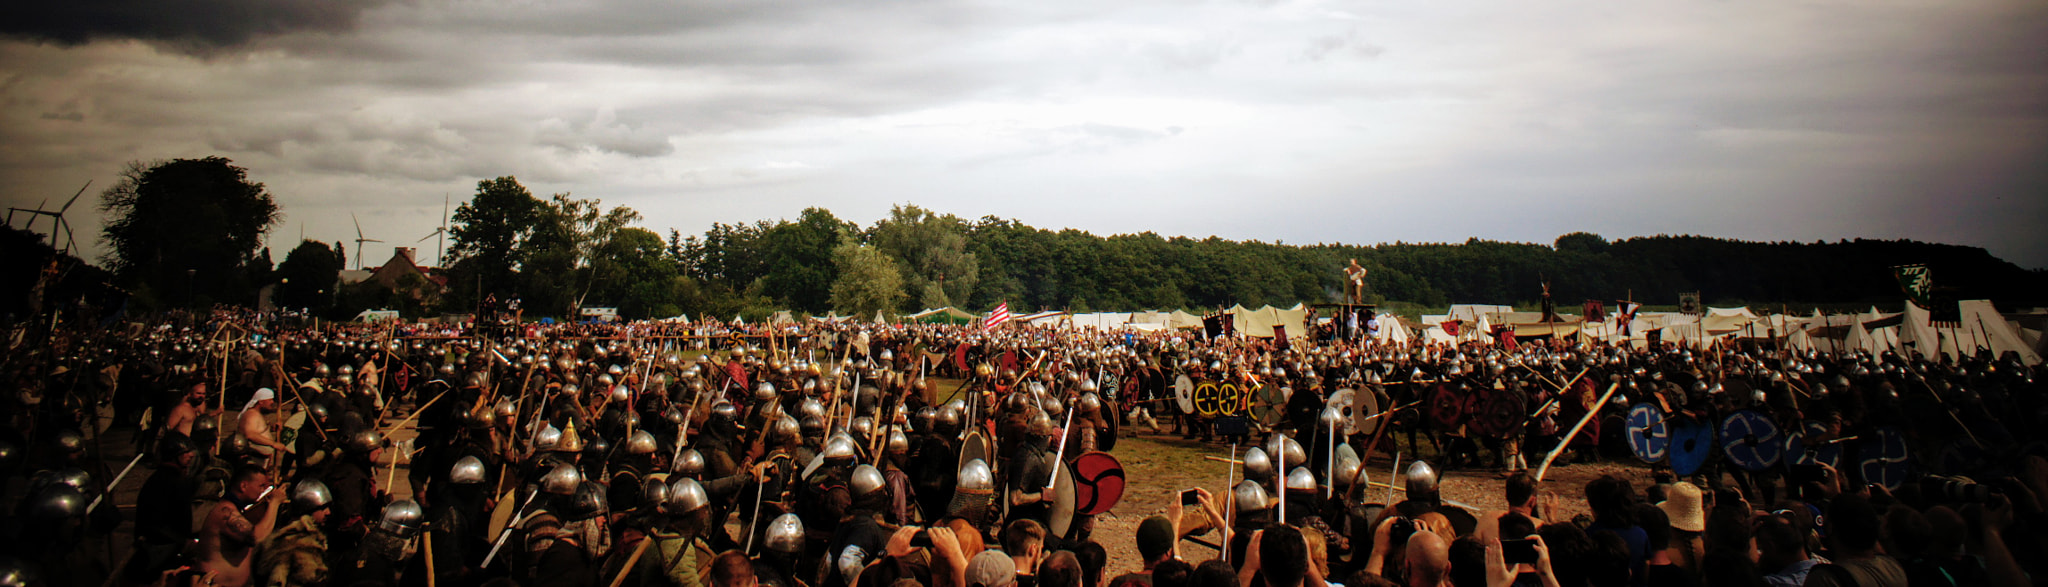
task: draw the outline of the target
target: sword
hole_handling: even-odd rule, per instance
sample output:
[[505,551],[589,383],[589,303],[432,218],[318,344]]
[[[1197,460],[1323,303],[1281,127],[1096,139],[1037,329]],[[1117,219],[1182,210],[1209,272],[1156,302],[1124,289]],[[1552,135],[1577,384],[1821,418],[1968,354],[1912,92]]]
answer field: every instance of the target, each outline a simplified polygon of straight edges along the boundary
[[496,539],[481,568],[488,568],[511,535],[514,528],[522,524],[529,514],[525,510],[542,492],[534,491],[519,508],[520,514],[514,521],[501,530],[500,536]]
[[106,489],[89,504],[86,510],[89,513],[95,508],[105,499],[107,495],[111,494],[122,480],[139,462],[143,458],[144,454],[138,454],[129,464],[106,485]]

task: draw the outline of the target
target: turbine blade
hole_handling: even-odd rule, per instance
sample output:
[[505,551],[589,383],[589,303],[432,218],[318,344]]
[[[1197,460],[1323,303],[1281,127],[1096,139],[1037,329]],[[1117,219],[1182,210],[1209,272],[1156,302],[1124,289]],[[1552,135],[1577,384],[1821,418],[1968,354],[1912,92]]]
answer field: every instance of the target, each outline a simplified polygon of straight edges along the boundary
[[76,201],[91,184],[91,180],[88,180],[74,196],[58,211],[58,215],[64,213]]

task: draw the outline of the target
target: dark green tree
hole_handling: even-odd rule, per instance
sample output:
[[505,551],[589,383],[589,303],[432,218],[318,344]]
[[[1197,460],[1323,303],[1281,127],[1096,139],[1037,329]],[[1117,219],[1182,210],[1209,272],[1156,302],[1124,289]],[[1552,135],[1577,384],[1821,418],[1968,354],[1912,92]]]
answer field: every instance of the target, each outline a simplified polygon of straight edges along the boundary
[[900,205],[892,208],[890,217],[878,222],[869,232],[869,242],[876,248],[896,259],[902,271],[906,297],[904,310],[963,305],[970,299],[980,277],[978,259],[967,247],[965,222],[952,215],[940,215],[913,205]]
[[279,281],[273,297],[276,306],[287,309],[306,309],[322,316],[334,301],[339,272],[345,267],[340,253],[342,244],[337,242],[332,248],[320,242],[307,240],[288,252],[283,262],[277,266],[276,276]]
[[856,229],[852,224],[840,220],[822,208],[805,209],[796,222],[784,222],[764,232],[761,237],[761,245],[767,260],[767,269],[761,280],[764,288],[790,309],[813,313],[823,313],[831,308],[832,286],[838,271],[833,259],[833,251],[843,238]]
[[520,249],[532,232],[544,203],[533,195],[511,175],[478,182],[477,191],[470,201],[459,206],[451,218],[450,235],[453,241],[449,256],[451,296],[447,299],[452,310],[465,311],[486,293],[506,298],[516,294]]
[[253,270],[265,233],[283,217],[264,185],[248,180],[246,170],[219,156],[200,159],[180,159],[150,164],[131,162],[118,183],[101,194],[100,208],[108,217],[100,239],[109,247],[104,259],[118,278],[147,303],[192,306],[221,302],[254,304],[256,285],[251,281]]

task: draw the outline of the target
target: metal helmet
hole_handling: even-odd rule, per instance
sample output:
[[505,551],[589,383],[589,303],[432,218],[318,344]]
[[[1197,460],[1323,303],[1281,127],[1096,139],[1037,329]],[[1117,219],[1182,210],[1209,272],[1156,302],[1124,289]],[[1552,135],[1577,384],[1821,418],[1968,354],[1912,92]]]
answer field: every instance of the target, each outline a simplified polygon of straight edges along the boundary
[[864,463],[855,467],[851,477],[852,483],[853,497],[857,499],[887,488],[887,482],[880,470],[873,466]]
[[42,584],[41,578],[32,572],[24,561],[11,555],[0,555],[0,587],[25,587]]
[[796,514],[791,513],[775,518],[765,530],[765,546],[770,550],[787,554],[796,554],[802,552],[805,541],[805,529],[801,520]]
[[1102,407],[1102,401],[1096,393],[1090,392],[1082,395],[1077,402],[1077,409],[1084,413],[1091,413],[1099,411]]
[[51,523],[84,516],[87,500],[82,492],[67,484],[58,483],[46,486],[34,492],[22,510],[27,522],[43,524]]
[[81,468],[75,467],[68,467],[54,473],[51,477],[52,481],[70,486],[87,495],[93,495],[97,490],[90,473]]
[[1336,458],[1335,473],[1332,483],[1338,487],[1348,487],[1353,483],[1354,479],[1358,482],[1363,483],[1367,482],[1367,478],[1363,474],[1362,463],[1355,453],[1348,453],[1343,450],[1349,445],[1341,445]]
[[586,480],[578,484],[569,498],[558,508],[563,521],[578,521],[597,517],[609,513],[609,508],[606,485]]
[[1085,394],[1092,394],[1099,391],[1099,385],[1092,379],[1082,379],[1078,386],[1078,389]]
[[1415,460],[1408,466],[1404,475],[1406,492],[1413,499],[1423,495],[1433,494],[1437,490],[1439,475],[1436,469],[1425,460]]
[[449,478],[451,483],[460,485],[479,484],[485,480],[486,471],[484,465],[480,459],[473,455],[461,457],[451,468]]
[[316,479],[305,479],[295,484],[290,495],[291,502],[295,509],[302,512],[311,512],[327,506],[333,501],[333,495],[329,488],[322,482]]
[[623,385],[615,385],[610,388],[610,401],[617,403],[623,403],[631,401],[632,394],[630,389]]
[[990,491],[993,487],[993,474],[986,462],[981,459],[972,459],[959,469],[956,488],[962,490]]
[[960,426],[964,418],[964,409],[950,403],[937,410],[935,417],[935,421],[937,425],[950,429]]
[[679,454],[675,460],[673,469],[676,474],[691,477],[702,475],[707,465],[705,458],[697,449],[686,449]]
[[597,387],[602,390],[610,389],[612,387],[616,384],[616,378],[610,374],[601,374],[597,376],[596,381]]
[[[668,486],[665,480],[666,475],[654,474],[644,479],[641,485],[641,503],[649,506],[658,507],[666,503],[667,499]],[[614,483],[619,483],[615,478]]]
[[906,452],[910,450],[910,442],[908,436],[900,429],[891,429],[886,442],[886,450],[890,452]]
[[1275,464],[1265,450],[1259,447],[1248,448],[1242,457],[1246,478],[1270,478],[1276,469]]
[[551,424],[546,424],[534,437],[535,447],[540,450],[545,451],[553,450],[559,446],[563,438],[563,432]]
[[857,458],[858,454],[857,446],[852,438],[842,433],[833,435],[825,444],[821,456],[828,460],[848,460]]
[[873,436],[875,425],[873,418],[866,416],[859,416],[851,419],[849,426],[849,431],[858,438],[870,438]]
[[1319,488],[1319,483],[1314,474],[1306,467],[1295,467],[1288,474],[1285,481],[1285,486],[1288,491],[1306,491],[1313,492]]
[[1239,483],[1233,490],[1233,497],[1238,512],[1253,512],[1265,510],[1269,507],[1269,495],[1261,483],[1247,479]]
[[69,454],[85,451],[85,440],[82,434],[78,430],[66,429],[59,432],[56,436],[56,445],[60,452]]
[[801,416],[805,418],[810,418],[815,417],[821,420],[826,417],[826,408],[820,401],[815,398],[806,397],[800,401],[797,412]]
[[711,408],[711,416],[730,421],[738,418],[739,412],[736,405],[727,401],[721,400],[714,403]]
[[774,421],[770,436],[777,442],[785,442],[796,439],[801,438],[801,427],[794,418],[784,416]]
[[403,535],[408,535],[420,529],[425,519],[423,508],[413,499],[402,499],[384,506],[379,524],[384,530]]
[[540,489],[545,493],[560,496],[566,496],[574,493],[583,480],[581,474],[574,466],[567,464],[557,464],[554,468],[542,477],[540,481]]
[[657,441],[647,430],[637,430],[626,440],[625,448],[627,453],[633,455],[641,455],[652,454],[657,448]]
[[346,440],[343,447],[346,451],[356,454],[366,454],[385,447],[385,438],[372,430],[365,429],[352,434]]
[[672,514],[683,514],[693,512],[708,506],[710,501],[708,494],[696,480],[685,477],[672,484],[667,491],[664,506],[666,512]]
[[771,383],[763,381],[755,388],[754,397],[757,401],[771,401],[775,399],[777,391],[775,386]]
[[918,409],[911,418],[910,421],[915,430],[922,432],[930,432],[938,416],[938,410],[930,406],[926,406]]

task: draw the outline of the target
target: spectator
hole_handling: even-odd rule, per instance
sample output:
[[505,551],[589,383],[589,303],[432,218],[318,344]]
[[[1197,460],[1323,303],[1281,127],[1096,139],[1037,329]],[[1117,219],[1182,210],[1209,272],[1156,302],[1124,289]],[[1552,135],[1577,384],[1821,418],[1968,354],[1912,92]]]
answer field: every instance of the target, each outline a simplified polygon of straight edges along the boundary
[[1155,515],[1147,518],[1140,523],[1136,533],[1136,540],[1143,567],[1140,571],[1119,576],[1110,581],[1110,587],[1119,587],[1151,585],[1153,581],[1153,574],[1159,564],[1173,559],[1174,533],[1173,522],[1165,516]]
[[1191,587],[1238,587],[1236,570],[1227,562],[1220,559],[1211,559],[1194,568]]
[[1016,581],[1020,587],[1036,587],[1036,575],[1038,564],[1044,555],[1043,551],[1046,534],[1043,526],[1031,519],[1017,519],[1006,526],[1001,537],[1003,551],[1010,554],[1017,577]]
[[1099,543],[1089,540],[1078,545],[1075,554],[1081,564],[1084,574],[1084,586],[1089,587],[1101,587],[1104,573],[1107,563],[1108,557],[1106,549]]
[[1594,523],[1585,529],[1588,533],[1599,530],[1613,531],[1623,541],[1629,551],[1628,567],[1632,576],[1643,577],[1647,551],[1647,537],[1643,529],[1636,525],[1634,516],[1635,496],[1633,489],[1627,480],[1611,474],[1602,476],[1589,482],[1584,489],[1588,507],[1593,511]]
[[1832,587],[1840,585],[1856,585],[1862,587],[1904,587],[1908,582],[1904,568],[1894,559],[1881,553],[1878,546],[1882,531],[1882,520],[1869,499],[1858,494],[1842,494],[1834,498],[1829,506],[1826,518],[1833,548],[1831,563],[1812,567],[1805,584],[1820,587]]
[[1151,579],[1153,587],[1190,587],[1194,579],[1194,567],[1183,561],[1176,559],[1169,559],[1162,562],[1152,570]]
[[[1405,569],[1408,587],[1443,587],[1452,585],[1450,580],[1452,571],[1449,545],[1434,533],[1419,531],[1410,538],[1406,547]],[[1292,587],[1285,585],[1269,585],[1269,587]]]
[[1702,491],[1695,485],[1681,482],[1666,485],[1664,493],[1666,498],[1656,505],[1669,521],[1668,528],[1672,533],[1671,545],[1668,549],[1672,563],[1685,570],[1696,573],[1705,550],[1703,538],[1706,526]]
[[1758,568],[1767,573],[1763,578],[1770,587],[1797,587],[1804,583],[1809,571],[1813,566],[1826,563],[1825,559],[1814,557],[1809,553],[1805,540],[1794,523],[1776,515],[1760,517],[1754,534],[1759,554]]
[[1662,506],[1638,506],[1639,523],[1645,531],[1648,551],[1644,581],[1647,585],[1682,587],[1698,587],[1703,585],[1698,574],[1675,563],[1672,554],[1671,544],[1674,529]]
[[1084,572],[1080,562],[1073,552],[1062,550],[1046,556],[1037,571],[1038,584],[1042,587],[1082,587]]

